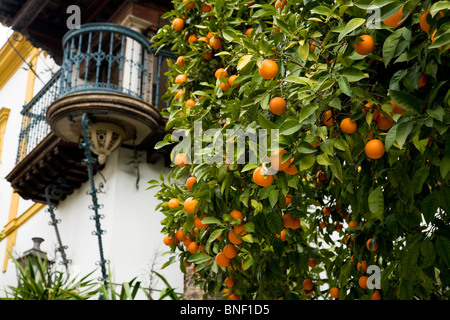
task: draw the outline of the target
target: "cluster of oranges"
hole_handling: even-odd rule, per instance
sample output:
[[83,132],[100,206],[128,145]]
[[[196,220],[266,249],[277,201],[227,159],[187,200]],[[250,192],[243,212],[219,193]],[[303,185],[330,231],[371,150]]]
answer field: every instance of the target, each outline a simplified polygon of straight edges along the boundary
[[[254,51],[252,59],[257,60],[257,66],[246,75],[227,58],[233,50],[226,31],[217,30],[212,22],[205,25],[196,24],[200,19],[190,19],[185,16],[190,12],[201,10],[203,18],[215,10],[214,5],[187,0],[183,0],[184,14],[180,14],[172,20],[172,27],[184,42],[187,48],[202,48],[201,55],[197,57],[201,64],[210,66],[211,72],[206,75],[210,86],[215,77],[215,87],[214,96],[218,92],[224,101],[229,97],[238,98],[234,94],[247,88],[246,82],[250,78],[258,85],[258,89],[269,89],[264,100],[268,107],[268,111],[264,110],[266,118],[278,127],[288,118],[297,116],[301,111],[295,94],[291,92],[283,77],[290,74],[299,75],[289,69],[288,64],[297,64],[288,53],[283,51],[278,43],[277,54]],[[383,92],[369,98],[357,95],[350,98],[346,97],[350,102],[344,105],[343,99],[336,99],[343,103],[337,107],[331,104],[323,105],[321,101],[330,101],[317,99],[321,105],[314,117],[321,117],[308,128],[304,126],[301,131],[302,135],[316,136],[311,144],[316,149],[306,150],[314,154],[314,168],[318,165],[317,150],[325,152],[327,142],[325,137],[338,137],[345,141],[355,142],[352,147],[357,146],[361,152],[352,152],[351,157],[362,157],[375,167],[384,163],[382,159],[386,153],[385,144],[386,136],[400,116],[409,111],[408,105],[396,100]],[[214,241],[214,250],[208,250],[211,260],[206,261],[215,265],[223,277],[217,277],[223,284],[225,297],[232,300],[241,298],[238,287],[243,285],[236,275],[236,266],[243,265],[243,258],[248,247],[245,242],[254,236],[248,227],[249,216],[245,216],[237,209],[229,213],[231,220],[222,219],[220,227],[223,231]],[[282,149],[277,150],[270,155],[270,163],[259,164],[251,173],[236,171],[232,173],[228,166],[228,175],[242,179],[249,178],[252,201],[259,198],[260,194],[273,188],[277,192],[282,189],[281,185],[296,179],[301,180],[303,172],[299,172],[298,166],[302,167],[302,161],[308,157],[301,153],[296,140],[290,145],[286,143]],[[214,226],[204,222],[207,217],[199,207],[199,200],[193,198],[197,182],[196,177],[190,177],[185,184],[190,196],[181,205],[180,200],[186,196],[169,199],[167,208],[184,210],[188,219],[192,220],[194,231],[185,236],[182,228],[165,235],[163,241],[166,245],[172,247],[181,242],[186,248],[180,247],[189,253],[182,257],[188,257],[199,252],[205,253],[204,241],[211,232],[219,230]],[[333,208],[330,204],[322,209],[320,227],[329,230],[328,225],[331,220],[340,235],[344,234],[343,241],[346,245],[341,247],[348,251],[363,253],[366,259],[377,255],[380,244],[377,232],[361,237],[358,217],[348,218],[349,212],[343,213],[336,204]],[[283,228],[276,236],[279,240],[270,238],[284,248],[293,244],[302,230],[299,216],[302,217],[303,226],[307,225],[302,215],[296,214],[294,210],[290,211],[292,202],[302,192],[298,190],[294,191],[290,184],[283,189],[296,195],[289,194],[283,199],[286,192],[278,197],[276,206],[282,220]],[[200,80],[190,73],[193,53],[185,52],[176,59],[176,75],[173,80],[177,91],[172,93],[181,105],[199,110],[203,102],[195,97],[194,84]],[[348,35],[343,43],[351,46],[346,54],[354,49],[354,57],[362,61],[360,65],[364,65],[369,59],[372,63],[380,59],[375,56],[383,51],[379,43],[380,32],[363,29],[365,34]],[[321,170],[320,166],[315,177],[315,168],[311,171],[316,183],[316,190],[321,190],[324,194],[331,193],[334,183],[339,183],[332,170]],[[438,30],[430,27],[431,19],[442,17],[442,12],[436,18],[430,16],[430,9],[420,15],[420,29],[426,33],[431,42],[435,42]],[[368,289],[367,261],[361,260],[355,265],[359,276],[353,280],[359,291]],[[261,31],[261,26],[249,25],[240,26],[244,41],[258,40],[261,34],[269,35],[268,29]],[[403,25],[406,19],[403,6],[390,17],[383,20],[384,27],[397,28]],[[311,295],[317,282],[314,276],[303,274],[298,286],[305,295]],[[320,39],[307,39],[310,53],[321,54],[327,50]],[[329,295],[336,300],[343,294],[344,288],[337,282],[330,281]],[[185,153],[175,154],[173,163],[180,168],[188,166],[190,159]],[[272,4],[280,14],[284,14],[291,8],[287,0],[278,0]],[[326,59],[327,68],[336,66],[337,73],[345,63],[337,53],[333,60]],[[418,71],[417,89],[430,86],[426,73]],[[235,199],[226,201],[226,211],[230,208],[239,208],[240,202]],[[284,32],[276,24],[274,19],[274,26],[270,28],[270,35]],[[380,290],[374,290],[370,298],[374,300],[382,299]],[[312,61],[311,54],[305,64],[298,63],[300,70],[308,69],[308,63]],[[232,186],[232,190],[244,190],[244,183]],[[312,258],[307,263],[312,269],[316,266],[316,260]],[[230,124],[233,120],[221,118],[219,124]],[[342,230],[344,221],[348,221],[348,226],[353,229]],[[275,251],[275,244],[269,243],[270,250]],[[254,210],[263,200],[258,204],[252,203]],[[309,72],[313,73],[310,68],[306,73],[309,78]],[[235,32],[239,32],[239,27],[234,27]],[[247,2],[250,8],[253,2]],[[244,115],[246,110],[239,110]],[[351,113],[349,106],[352,102]],[[215,187],[221,185],[219,181]],[[342,66],[337,63],[342,61]]]

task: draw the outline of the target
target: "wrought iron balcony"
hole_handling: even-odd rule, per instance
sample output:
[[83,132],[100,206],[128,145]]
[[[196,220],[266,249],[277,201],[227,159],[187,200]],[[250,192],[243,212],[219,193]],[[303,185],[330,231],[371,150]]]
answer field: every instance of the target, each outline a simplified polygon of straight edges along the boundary
[[[61,178],[76,181],[78,185],[87,179],[87,175],[80,178],[82,154],[78,147],[81,131],[80,119],[83,113],[89,113],[93,118],[93,122],[110,122],[123,128],[122,142],[125,146],[136,147],[148,150],[164,133],[164,120],[159,112],[167,104],[159,99],[166,90],[167,78],[163,75],[168,69],[166,60],[175,58],[171,52],[160,50],[157,55],[150,47],[149,41],[141,34],[123,26],[105,23],[84,25],[67,33],[62,40],[64,52],[63,62],[60,69],[42,89],[23,109],[22,129],[20,133],[16,168],[6,177],[25,199],[41,200],[46,184]],[[30,190],[29,184],[39,185],[38,190]],[[67,166],[68,158],[73,165]],[[74,175],[66,176],[72,170]]]

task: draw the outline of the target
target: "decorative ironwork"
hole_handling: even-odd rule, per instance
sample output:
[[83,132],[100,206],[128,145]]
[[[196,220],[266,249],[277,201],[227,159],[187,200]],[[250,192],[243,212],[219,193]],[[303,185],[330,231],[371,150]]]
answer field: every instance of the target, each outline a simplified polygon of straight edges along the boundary
[[60,252],[62,259],[62,263],[65,267],[67,274],[68,272],[68,266],[71,262],[71,260],[67,258],[65,251],[68,247],[63,245],[62,242],[58,227],[57,225],[62,221],[56,218],[54,211],[55,207],[53,206],[51,201],[50,196],[55,197],[59,199],[65,195],[65,194],[73,188],[60,178],[56,183],[49,184],[45,189],[45,194],[48,208],[47,210],[50,214],[51,220],[48,224],[53,226],[55,230],[56,235],[58,244],[58,248],[56,249]]
[[19,145],[16,164],[33,150],[47,135],[51,131],[46,121],[46,110],[54,101],[67,95],[79,92],[109,92],[125,94],[144,101],[158,108],[162,108],[167,105],[159,100],[161,93],[166,91],[166,78],[163,73],[169,69],[165,60],[176,58],[170,51],[160,50],[156,54],[157,48],[150,48],[151,44],[143,35],[123,26],[105,23],[82,24],[81,29],[75,29],[68,32],[63,39],[64,56],[61,68],[22,110],[22,127],[19,137]]
[[98,263],[101,268],[102,276],[99,280],[104,282],[105,287],[108,287],[106,264],[107,262],[104,257],[102,238],[102,236],[107,231],[102,230],[100,220],[105,217],[97,212],[103,206],[98,203],[97,193],[100,191],[95,187],[94,174],[94,167],[98,160],[92,155],[91,151],[92,143],[88,137],[87,129],[91,122],[88,118],[88,116],[86,113],[82,115],[82,126],[83,140],[80,144],[80,148],[84,150],[85,157],[84,161],[87,165],[90,185],[90,189],[88,193],[91,195],[93,204],[88,207],[93,210],[95,214],[90,218],[95,221],[96,230],[92,234],[97,236],[99,249],[100,259]]

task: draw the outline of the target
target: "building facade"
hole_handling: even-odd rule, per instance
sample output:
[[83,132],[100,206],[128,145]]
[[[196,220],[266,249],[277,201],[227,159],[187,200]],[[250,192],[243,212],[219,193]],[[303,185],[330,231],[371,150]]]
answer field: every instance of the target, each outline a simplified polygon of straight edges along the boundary
[[144,287],[153,289],[153,297],[157,298],[165,285],[152,274],[152,269],[162,274],[179,293],[183,293],[183,277],[176,264],[160,270],[165,260],[162,255],[167,249],[162,243],[160,234],[162,214],[156,211],[155,190],[147,190],[147,182],[170,170],[169,150],[155,150],[154,146],[164,134],[165,118],[159,113],[166,104],[161,98],[165,91],[167,60],[175,58],[168,52],[161,51],[157,54],[151,49],[149,40],[165,22],[160,16],[170,8],[170,1],[73,1],[69,9],[67,2],[52,0],[18,0],[1,2],[0,7],[0,21],[10,29],[5,43],[0,51],[0,225],[0,258],[2,265],[0,276],[0,290],[17,282],[16,269],[9,256],[20,257],[33,246],[32,238],[44,239],[39,248],[61,268],[67,267],[71,274],[85,275],[95,270],[94,276],[103,279],[106,272],[110,272],[114,283],[128,282],[136,276]]

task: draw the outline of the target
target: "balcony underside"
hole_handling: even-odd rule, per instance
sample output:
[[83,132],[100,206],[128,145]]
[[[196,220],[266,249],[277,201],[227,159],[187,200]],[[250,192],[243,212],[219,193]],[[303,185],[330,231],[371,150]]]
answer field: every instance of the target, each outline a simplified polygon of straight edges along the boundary
[[11,184],[14,189],[22,198],[36,202],[43,203],[47,203],[45,194],[45,190],[48,185],[63,181],[66,186],[59,195],[50,194],[50,200],[54,206],[56,205],[84,183],[88,180],[87,167],[83,164],[84,154],[77,144],[64,142],[51,132],[35,149],[19,162],[6,178]]

